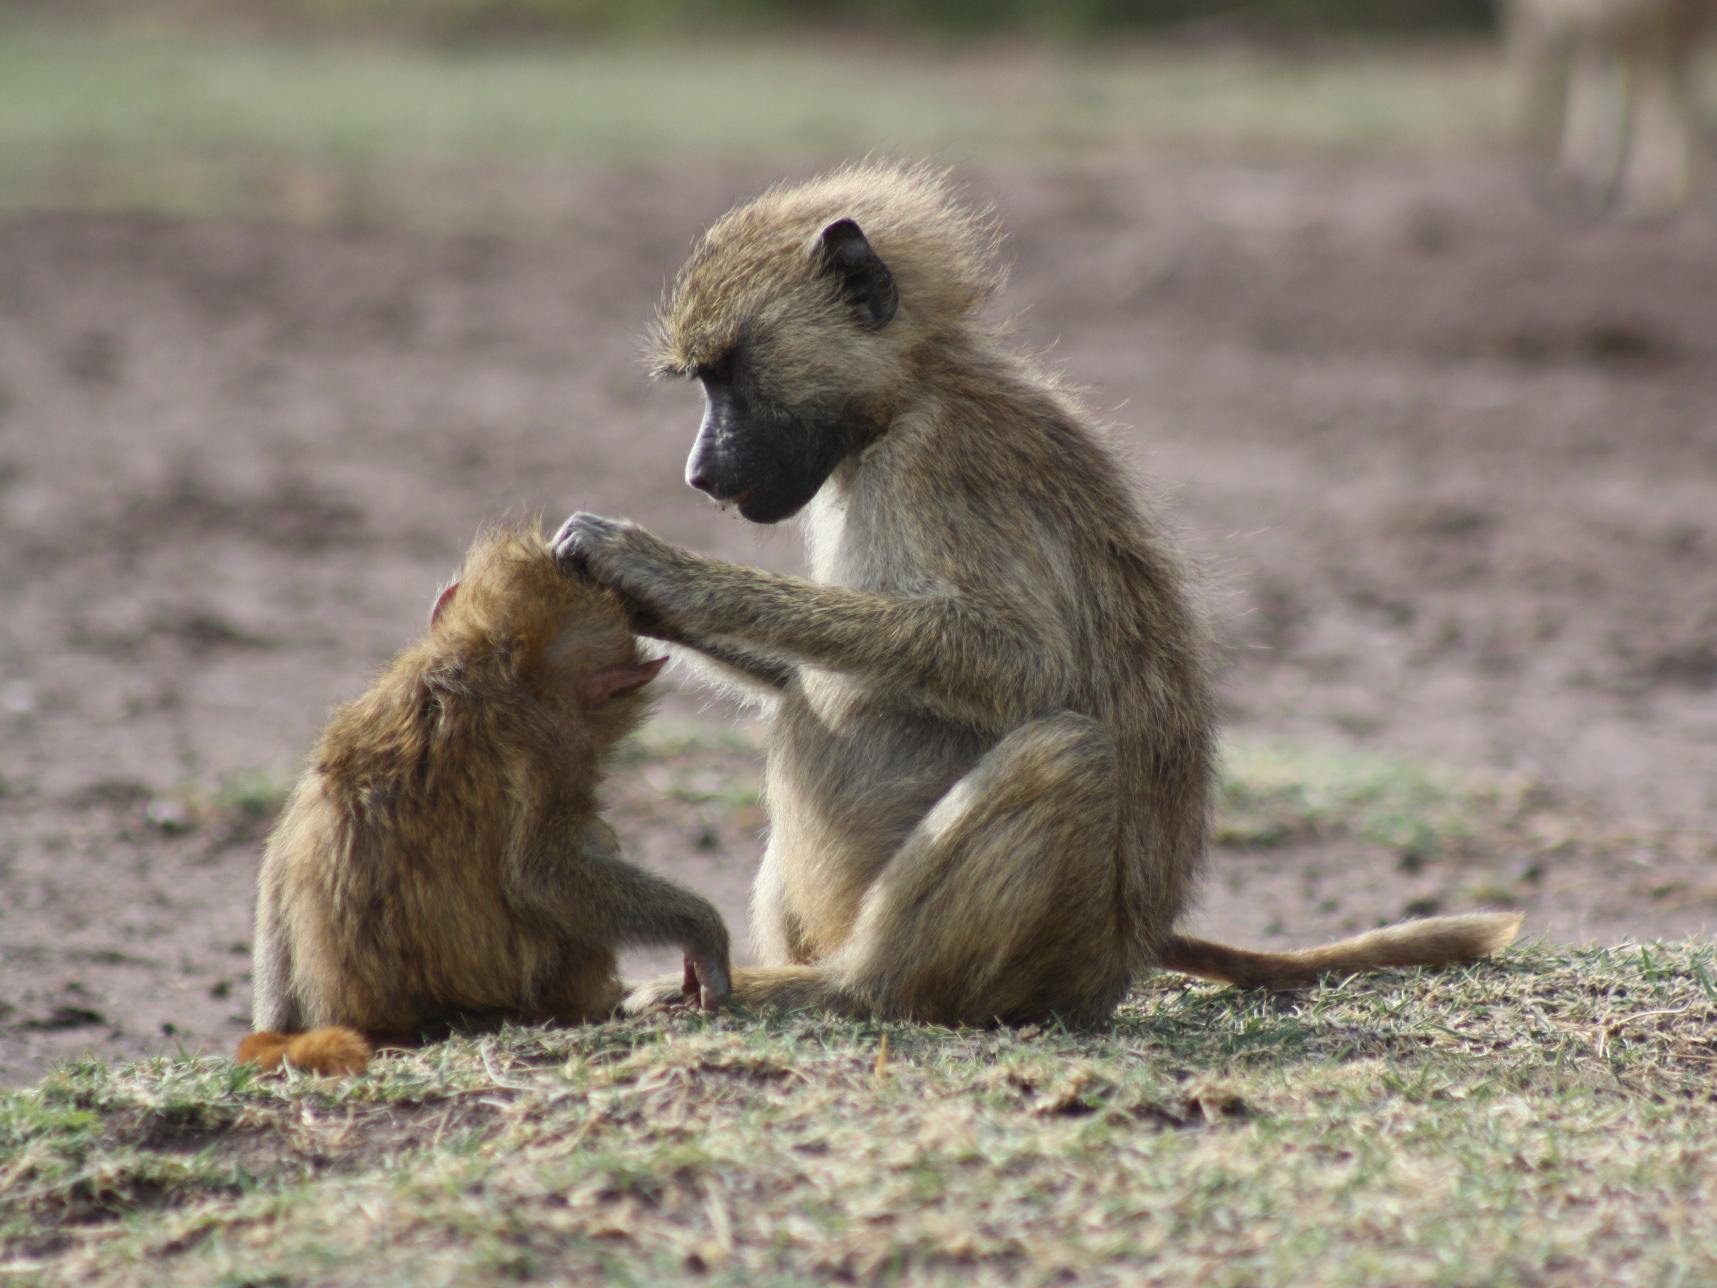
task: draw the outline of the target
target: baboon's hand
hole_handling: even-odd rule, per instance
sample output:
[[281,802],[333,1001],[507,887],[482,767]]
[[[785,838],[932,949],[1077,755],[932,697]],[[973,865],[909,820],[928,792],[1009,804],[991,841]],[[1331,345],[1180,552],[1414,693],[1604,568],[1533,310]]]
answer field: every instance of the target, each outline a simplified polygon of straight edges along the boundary
[[664,976],[636,985],[620,1006],[624,1014],[637,1015],[659,1010],[691,1008],[713,1011],[732,994],[730,977],[724,954],[686,952],[683,974]]
[[684,974],[681,991],[686,1002],[707,1011],[714,1011],[730,994],[731,986],[726,962],[719,955],[687,952],[684,959]]
[[639,562],[643,546],[660,543],[637,524],[625,519],[614,519],[585,512],[575,512],[561,525],[551,542],[557,561],[565,569],[588,577],[602,584],[619,588],[629,567]]
[[557,561],[565,571],[588,578],[621,594],[639,632],[659,635],[662,626],[653,591],[672,555],[672,548],[635,523],[577,511],[562,524],[551,543]]

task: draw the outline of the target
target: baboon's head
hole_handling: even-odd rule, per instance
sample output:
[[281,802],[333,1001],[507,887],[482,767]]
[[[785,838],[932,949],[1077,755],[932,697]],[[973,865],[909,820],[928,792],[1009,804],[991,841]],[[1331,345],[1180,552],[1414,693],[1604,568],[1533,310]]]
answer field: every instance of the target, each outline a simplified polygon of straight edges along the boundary
[[662,307],[654,356],[656,373],[694,376],[704,388],[706,411],[686,468],[687,482],[755,522],[774,523],[793,515],[812,498],[840,462],[879,436],[914,397],[924,358],[967,325],[1000,282],[994,259],[996,232],[989,217],[957,204],[941,172],[922,166],[867,165],[845,168],[800,185],[777,188],[728,213],[701,237]]
[[491,527],[473,544],[456,579],[442,590],[431,611],[430,634],[423,647],[444,668],[460,672],[494,708],[503,695],[532,698],[565,709],[562,729],[585,729],[605,744],[619,739],[646,714],[643,690],[667,659],[645,659],[615,593],[562,571],[537,525]]

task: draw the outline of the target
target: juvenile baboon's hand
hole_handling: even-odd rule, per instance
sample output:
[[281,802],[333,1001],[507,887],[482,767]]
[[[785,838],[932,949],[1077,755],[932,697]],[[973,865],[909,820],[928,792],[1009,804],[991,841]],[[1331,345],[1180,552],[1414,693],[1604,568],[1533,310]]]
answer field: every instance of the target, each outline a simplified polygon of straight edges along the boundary
[[636,986],[620,1006],[623,1014],[636,1015],[664,1009],[694,1008],[709,1011],[715,1011],[732,993],[728,966],[721,955],[687,952],[682,974],[659,977]]
[[681,991],[686,1002],[707,1011],[714,1011],[730,995],[731,987],[727,965],[723,955],[687,952],[684,959],[684,973]]

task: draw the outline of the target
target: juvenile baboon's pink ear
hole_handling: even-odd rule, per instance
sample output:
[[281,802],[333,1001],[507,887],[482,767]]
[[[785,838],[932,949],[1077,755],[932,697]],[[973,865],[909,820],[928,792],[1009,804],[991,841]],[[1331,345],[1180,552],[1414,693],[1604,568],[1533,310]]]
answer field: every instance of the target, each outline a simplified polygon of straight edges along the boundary
[[588,695],[593,706],[598,706],[617,696],[640,688],[654,678],[668,659],[664,656],[628,666],[605,668],[594,672],[589,680]]
[[455,579],[444,588],[439,594],[433,605],[429,619],[429,624],[431,628],[436,624],[446,608],[451,604],[460,583]]

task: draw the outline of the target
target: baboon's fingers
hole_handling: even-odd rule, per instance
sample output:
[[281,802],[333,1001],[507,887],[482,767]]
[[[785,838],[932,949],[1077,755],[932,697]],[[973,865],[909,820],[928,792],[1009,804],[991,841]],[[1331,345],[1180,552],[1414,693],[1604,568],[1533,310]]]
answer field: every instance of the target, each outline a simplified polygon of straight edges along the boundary
[[618,569],[614,565],[621,548],[638,532],[637,525],[622,519],[614,519],[585,512],[575,512],[559,528],[550,543],[559,566],[603,584],[612,584],[617,578]]
[[687,1000],[707,1011],[714,1011],[731,993],[731,985],[725,965],[717,959],[699,957],[688,954],[685,959],[685,975],[682,988]]
[[588,577],[588,553],[581,540],[584,522],[595,517],[584,512],[575,512],[566,519],[551,538],[550,545],[559,566],[565,571]]

